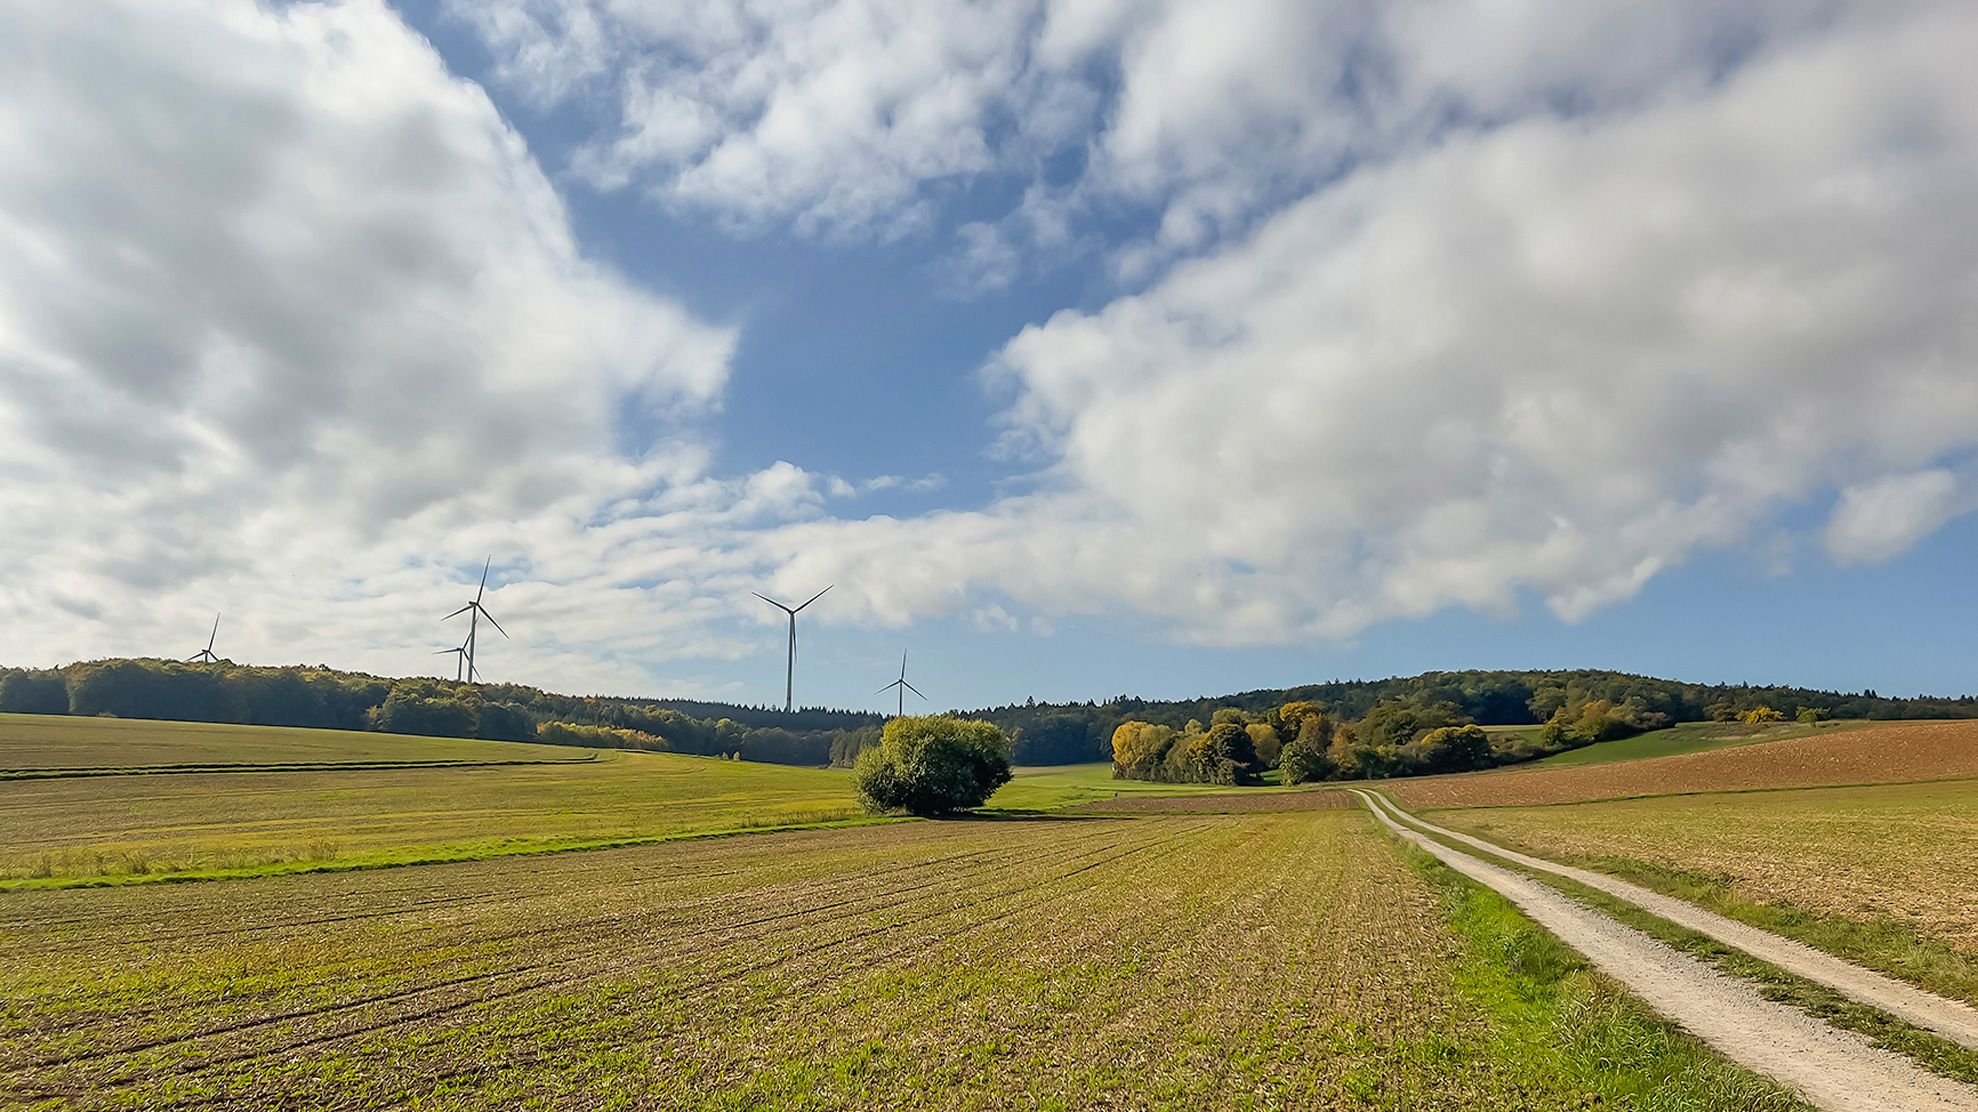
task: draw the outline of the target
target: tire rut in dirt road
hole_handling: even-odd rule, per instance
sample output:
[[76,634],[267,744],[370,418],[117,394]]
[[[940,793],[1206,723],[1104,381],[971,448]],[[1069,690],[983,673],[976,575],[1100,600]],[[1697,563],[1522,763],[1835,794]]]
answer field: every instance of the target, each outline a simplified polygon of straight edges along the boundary
[[1356,790],[1379,822],[1459,873],[1500,893],[1526,914],[1665,1017],[1732,1060],[1796,1090],[1818,1107],[1851,1112],[1970,1112],[1978,1107],[1978,1090],[1928,1072],[1907,1059],[1834,1028],[1794,1008],[1767,1000],[1754,988],[1575,901],[1543,883],[1449,847],[1393,819],[1370,794]]
[[1625,900],[1659,917],[1733,947],[1791,973],[1826,986],[1855,1001],[1876,1008],[1969,1049],[1978,1050],[1978,1007],[1937,995],[1788,938],[1703,909],[1695,905],[1607,875],[1530,856],[1430,822],[1400,809],[1391,801],[1377,795],[1380,804],[1402,821],[1531,869],[1554,874]]

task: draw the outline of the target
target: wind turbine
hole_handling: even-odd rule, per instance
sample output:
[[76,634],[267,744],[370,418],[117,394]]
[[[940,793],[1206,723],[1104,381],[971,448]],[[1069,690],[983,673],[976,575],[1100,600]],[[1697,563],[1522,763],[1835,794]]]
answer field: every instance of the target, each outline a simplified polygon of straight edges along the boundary
[[793,711],[793,677],[796,640],[796,614],[833,588],[834,584],[827,587],[799,606],[792,608],[757,592],[751,592],[756,597],[786,612],[789,617],[788,652],[788,661],[786,669],[786,713]]
[[468,648],[464,642],[461,646],[435,651],[432,655],[442,655],[451,654],[456,655],[456,682],[460,682],[468,656]]
[[504,638],[509,637],[496,620],[483,608],[482,601],[491,563],[491,554],[484,566],[484,572],[475,596],[469,603],[446,616],[445,621],[466,612],[470,617],[470,632],[464,644],[465,669],[469,682],[473,682],[476,674],[475,656],[479,618],[486,617]]
[[874,694],[881,694],[888,689],[898,689],[898,704],[896,710],[896,717],[903,716],[904,695],[906,691],[910,690],[925,701],[926,697],[909,683],[906,679],[906,668],[907,654],[903,650],[902,663],[899,678],[880,689]]
[[217,613],[212,629],[207,646],[198,652],[187,658],[187,662],[210,663],[218,662],[219,658],[213,651],[213,646],[217,636],[217,627],[221,616]]

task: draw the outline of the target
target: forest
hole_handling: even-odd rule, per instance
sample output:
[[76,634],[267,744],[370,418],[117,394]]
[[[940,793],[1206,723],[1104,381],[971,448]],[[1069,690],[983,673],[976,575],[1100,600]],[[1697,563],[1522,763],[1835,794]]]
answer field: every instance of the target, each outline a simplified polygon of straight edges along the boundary
[[[1238,782],[1270,767],[1309,769],[1312,777],[1401,775],[1521,760],[1563,748],[1683,722],[1730,718],[1766,707],[1782,715],[1855,719],[1978,717],[1978,698],[1899,698],[1775,686],[1701,685],[1605,671],[1439,672],[1377,680],[1343,681],[1193,700],[1156,701],[1123,695],[1103,703],[1021,703],[960,713],[992,723],[1010,735],[1016,764],[1035,765],[1113,761],[1134,776]],[[115,658],[50,669],[0,668],[0,712],[85,715],[312,727],[657,750],[788,764],[849,766],[862,749],[878,743],[883,714],[809,707],[793,711],[699,701],[563,695],[514,684],[471,684],[427,677],[387,678],[314,666],[269,667]],[[1516,739],[1479,749],[1480,726],[1544,725],[1543,741],[1536,746]],[[1128,761],[1119,762],[1120,729],[1131,724]]]

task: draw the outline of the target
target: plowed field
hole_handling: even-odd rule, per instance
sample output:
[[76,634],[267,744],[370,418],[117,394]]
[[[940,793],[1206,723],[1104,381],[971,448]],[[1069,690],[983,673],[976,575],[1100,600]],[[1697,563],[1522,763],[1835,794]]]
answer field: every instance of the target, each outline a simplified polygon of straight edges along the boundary
[[1978,720],[1881,724],[1801,738],[1691,754],[1609,764],[1522,769],[1387,781],[1379,786],[1409,809],[1549,804],[1739,789],[1807,787],[1978,778]]
[[[1485,944],[1453,929],[1449,899],[1353,811],[1273,815],[973,821],[846,829],[401,869],[198,884],[10,893],[0,898],[0,1104],[98,1107],[769,1107],[1584,1108],[1591,1095],[1669,1091],[1668,1108],[1787,1108],[1775,1091],[1648,1028],[1607,991],[1576,982],[1571,1012],[1546,1011],[1566,971],[1538,937],[1464,896],[1465,914],[1504,932]],[[1550,971],[1508,996],[1504,961]],[[1596,1028],[1613,1042],[1577,1049]]]

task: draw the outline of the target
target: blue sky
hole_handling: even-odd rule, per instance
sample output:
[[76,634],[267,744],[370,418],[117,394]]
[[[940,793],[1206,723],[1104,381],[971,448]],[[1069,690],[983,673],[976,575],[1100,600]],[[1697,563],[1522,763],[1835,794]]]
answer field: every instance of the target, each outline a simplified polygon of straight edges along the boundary
[[555,0],[211,4],[184,0],[89,19],[56,6],[0,16],[0,121],[20,134],[0,162],[0,505],[9,663],[187,651],[216,610],[229,656],[403,673],[429,669],[481,559],[495,553],[491,606],[515,637],[482,645],[487,675],[567,690],[772,701],[781,696],[781,625],[749,592],[833,592],[804,616],[799,699],[874,708],[903,648],[936,705],[1210,693],[1439,668],[1576,666],[1901,693],[1972,691],[1978,656],[1965,634],[1978,492],[1978,231],[1978,81],[1956,54],[1978,15],[1948,0],[1886,12],[1867,5],[1489,5],[838,0],[811,5]]

